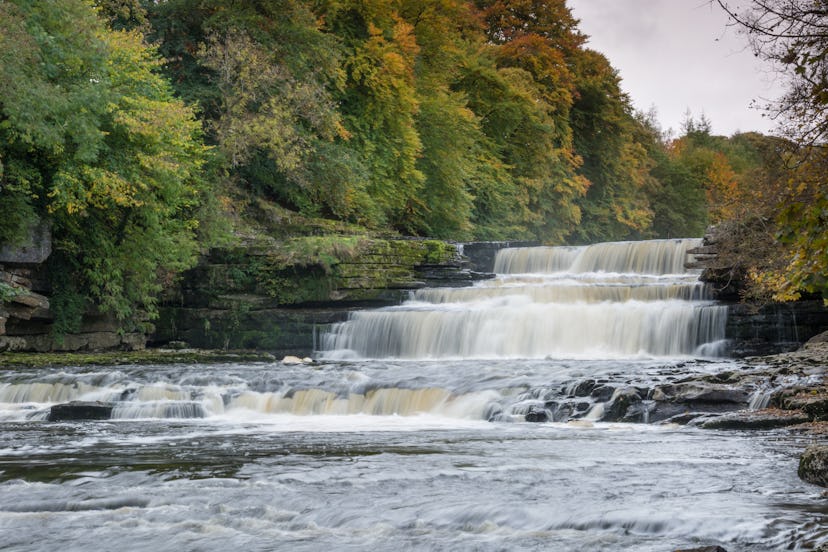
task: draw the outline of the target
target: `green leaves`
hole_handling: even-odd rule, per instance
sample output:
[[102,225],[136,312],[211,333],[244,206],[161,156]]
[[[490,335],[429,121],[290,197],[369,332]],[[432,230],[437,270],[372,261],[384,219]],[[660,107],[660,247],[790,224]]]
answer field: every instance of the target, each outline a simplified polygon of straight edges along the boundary
[[[140,309],[152,314],[159,286],[158,269],[179,270],[191,264],[196,250],[197,207],[205,190],[200,173],[208,151],[201,143],[200,126],[192,110],[174,98],[167,82],[155,72],[159,65],[155,52],[144,45],[140,34],[108,30],[86,2],[67,0],[49,6],[21,1],[1,6],[0,25],[21,45],[22,65],[9,56],[2,57],[3,73],[15,76],[3,87],[0,156],[4,162],[3,191],[15,201],[3,201],[3,209],[22,200],[30,206],[29,215],[51,220],[56,250],[50,261],[69,271],[74,277],[62,281],[125,321],[134,318]],[[55,292],[60,296],[76,295],[60,288],[60,282]],[[66,309],[64,313],[80,313],[80,309]],[[57,327],[73,327],[58,320]]]

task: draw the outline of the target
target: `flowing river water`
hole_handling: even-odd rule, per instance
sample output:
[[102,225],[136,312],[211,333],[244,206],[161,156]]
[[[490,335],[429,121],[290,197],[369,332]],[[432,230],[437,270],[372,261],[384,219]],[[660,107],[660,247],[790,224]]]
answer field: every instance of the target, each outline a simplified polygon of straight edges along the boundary
[[[795,466],[806,439],[787,432],[713,431],[671,424],[602,422],[607,395],[577,393],[580,382],[650,386],[695,374],[714,374],[735,367],[723,356],[726,309],[709,301],[696,275],[683,269],[693,239],[606,244],[580,248],[505,249],[497,257],[496,278],[469,288],[420,290],[399,307],[353,313],[350,320],[327,330],[315,364],[268,364],[83,367],[0,370],[0,551],[111,550],[472,550],[663,551],[714,544],[737,551],[810,550],[828,537],[828,510],[818,488],[799,481]],[[79,400],[113,404],[109,419],[94,421],[47,421],[50,405]],[[542,409],[548,423],[527,423],[530,414]]]

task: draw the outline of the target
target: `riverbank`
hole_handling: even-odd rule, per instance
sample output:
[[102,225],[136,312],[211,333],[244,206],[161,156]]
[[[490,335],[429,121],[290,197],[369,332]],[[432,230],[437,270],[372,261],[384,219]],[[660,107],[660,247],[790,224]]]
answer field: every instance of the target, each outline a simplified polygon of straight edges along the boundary
[[278,359],[270,352],[247,350],[221,350],[156,348],[133,351],[72,352],[35,353],[25,352],[7,352],[0,354],[0,368],[12,369],[17,368],[26,368],[102,366],[192,364],[206,364],[248,362],[274,362]]

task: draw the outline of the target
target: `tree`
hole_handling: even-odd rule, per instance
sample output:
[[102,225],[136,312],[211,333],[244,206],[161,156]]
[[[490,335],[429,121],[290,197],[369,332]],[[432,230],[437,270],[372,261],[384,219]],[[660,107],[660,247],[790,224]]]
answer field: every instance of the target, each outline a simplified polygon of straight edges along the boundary
[[775,211],[776,235],[785,247],[784,267],[756,273],[756,280],[770,289],[777,299],[797,299],[799,291],[818,292],[828,299],[828,285],[824,276],[828,271],[828,249],[825,242],[828,195],[825,177],[828,129],[828,6],[823,0],[753,0],[743,9],[723,0],[716,1],[746,33],[756,54],[775,63],[788,78],[788,92],[776,103],[767,107],[782,124],[782,129],[797,145],[787,156],[789,166]]
[[200,127],[192,110],[174,98],[167,82],[156,73],[159,63],[154,50],[145,46],[138,32],[110,31],[86,2],[70,0],[53,5],[20,1],[0,5],[0,36],[20,40],[14,56],[4,54],[0,60],[3,74],[13,78],[3,80],[0,133],[0,156],[4,163],[3,188],[26,200],[33,214],[52,223],[56,249],[50,259],[58,304],[69,296],[90,300],[128,325],[136,323],[138,311],[154,312],[160,272],[180,270],[192,264],[197,249],[198,209],[205,186],[199,175],[207,153],[200,140]]
[[725,10],[736,24],[745,31],[756,54],[775,63],[787,76],[789,80],[787,93],[775,104],[768,106],[772,116],[782,122],[789,136],[802,145],[823,144],[828,136],[828,53],[828,8],[823,0],[751,0],[745,8],[724,0],[716,1]]
[[575,149],[584,161],[579,172],[589,180],[590,186],[585,196],[579,202],[583,215],[581,222],[573,232],[571,240],[583,243],[599,241],[629,239],[644,236],[649,232],[653,217],[649,194],[655,186],[650,170],[653,162],[646,148],[640,141],[640,123],[634,119],[629,100],[620,88],[620,78],[604,56],[591,50],[584,50],[575,57],[575,98],[570,117],[574,138]]

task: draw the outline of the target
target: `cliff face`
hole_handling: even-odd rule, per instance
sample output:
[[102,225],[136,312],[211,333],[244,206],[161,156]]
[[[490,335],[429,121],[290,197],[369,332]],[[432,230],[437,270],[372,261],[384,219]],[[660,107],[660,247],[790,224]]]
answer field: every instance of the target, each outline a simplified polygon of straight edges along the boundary
[[44,263],[52,250],[48,230],[39,229],[27,246],[0,250],[0,351],[71,351],[143,348],[146,344],[165,345],[175,342],[201,348],[251,348],[307,354],[314,349],[315,327],[344,320],[352,309],[399,304],[411,290],[427,286],[463,286],[490,275],[472,271],[472,264],[458,252],[458,246],[437,240],[382,239],[359,236],[310,236],[281,239],[262,238],[237,246],[212,250],[201,258],[197,266],[183,274],[161,300],[160,316],[151,335],[123,332],[117,320],[89,306],[78,329],[58,336],[54,326],[55,319],[48,276]]
[[53,249],[50,230],[45,224],[35,224],[30,228],[29,235],[21,246],[0,248],[0,351],[68,351],[114,349],[139,349],[144,347],[146,336],[140,333],[121,331],[120,324],[112,317],[98,311],[90,305],[83,314],[79,325],[71,334],[59,335],[54,331],[54,314],[48,275],[44,264]]
[[720,259],[717,252],[717,245],[720,239],[715,228],[711,228],[704,237],[703,245],[689,252],[695,258],[688,263],[689,268],[702,269],[701,279],[710,285],[715,299],[728,305],[728,318],[726,336],[730,343],[730,355],[738,357],[769,355],[796,350],[812,337],[828,329],[828,310],[821,299],[804,299],[796,302],[759,304],[741,301],[742,293],[745,287],[745,273],[738,268],[729,266]]
[[314,350],[315,327],[344,320],[352,309],[392,305],[402,302],[411,290],[427,286],[463,286],[488,276],[471,270],[455,245],[435,240],[390,240],[355,237],[302,237],[269,244],[216,250],[202,258],[198,266],[185,274],[179,287],[164,300],[155,333],[149,338],[153,345],[162,345],[179,341],[195,347],[212,348],[258,348],[295,354],[307,354]]

